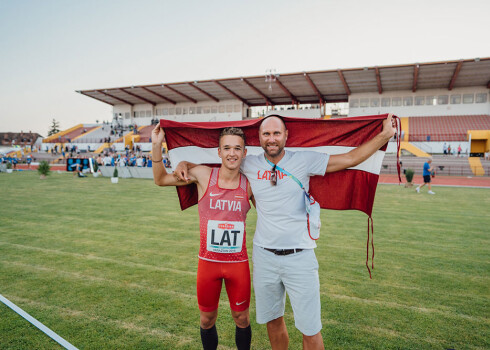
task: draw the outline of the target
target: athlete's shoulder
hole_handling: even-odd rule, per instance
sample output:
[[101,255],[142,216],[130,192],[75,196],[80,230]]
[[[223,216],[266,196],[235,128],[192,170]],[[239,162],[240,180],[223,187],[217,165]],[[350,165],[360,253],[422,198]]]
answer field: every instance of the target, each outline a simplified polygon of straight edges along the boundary
[[196,181],[202,185],[206,186],[211,176],[213,168],[203,165],[198,165],[194,167],[190,169],[189,168],[189,173]]

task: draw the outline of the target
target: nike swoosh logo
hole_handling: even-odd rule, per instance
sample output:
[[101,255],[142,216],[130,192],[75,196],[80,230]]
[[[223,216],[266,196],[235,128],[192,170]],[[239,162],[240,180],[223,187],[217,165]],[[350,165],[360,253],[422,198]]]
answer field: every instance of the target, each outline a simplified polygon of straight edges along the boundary
[[220,194],[218,193],[210,193],[209,196],[214,197],[214,196],[218,196]]
[[237,307],[238,306],[246,302],[248,300],[245,300],[241,302],[240,303],[236,302]]

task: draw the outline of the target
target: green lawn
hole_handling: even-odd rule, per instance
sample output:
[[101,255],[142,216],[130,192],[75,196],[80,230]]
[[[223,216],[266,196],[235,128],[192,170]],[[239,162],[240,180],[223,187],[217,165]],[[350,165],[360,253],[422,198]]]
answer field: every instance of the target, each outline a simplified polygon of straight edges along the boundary
[[[195,279],[199,241],[197,207],[180,212],[175,189],[156,187],[151,180],[121,179],[116,186],[107,178],[76,178],[69,174],[54,173],[42,181],[34,171],[0,175],[0,293],[80,349],[200,349],[198,309],[195,294]],[[322,298],[323,336],[327,349],[490,349],[490,238],[490,193],[489,189],[435,188],[436,195],[416,194],[414,190],[394,185],[381,185],[378,189],[374,213],[376,255],[372,281],[365,267],[367,217],[359,212],[323,211],[323,229],[316,253],[319,260]],[[57,349],[62,348],[0,302],[0,349]],[[220,337],[220,349],[234,349],[234,328],[225,294],[223,292],[217,326]],[[251,311],[254,349],[269,349],[265,326],[255,323],[255,304],[252,298]],[[301,349],[301,337],[296,328],[289,305],[285,317],[290,334],[290,349]],[[248,246],[250,255],[256,216],[252,209],[248,222]]]

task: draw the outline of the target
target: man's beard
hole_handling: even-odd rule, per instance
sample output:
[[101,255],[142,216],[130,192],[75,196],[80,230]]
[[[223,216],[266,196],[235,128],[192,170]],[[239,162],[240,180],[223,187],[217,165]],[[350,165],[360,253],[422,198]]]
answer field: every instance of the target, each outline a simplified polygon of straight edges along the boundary
[[281,154],[281,153],[284,149],[284,147],[281,148],[281,147],[277,145],[273,145],[277,147],[272,151],[266,146],[265,150],[264,150],[267,155],[271,157],[275,157]]

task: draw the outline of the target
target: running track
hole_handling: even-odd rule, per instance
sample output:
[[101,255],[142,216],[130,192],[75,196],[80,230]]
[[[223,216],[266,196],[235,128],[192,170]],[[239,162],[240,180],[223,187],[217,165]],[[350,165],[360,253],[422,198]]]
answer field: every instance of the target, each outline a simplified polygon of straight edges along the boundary
[[[432,179],[431,185],[436,186],[442,186],[465,187],[473,187],[490,188],[490,177],[475,177],[453,176],[437,176]],[[380,174],[378,182],[382,184],[399,184],[398,176],[393,174]],[[66,171],[66,165],[52,165],[51,168],[53,170],[59,170]],[[18,164],[17,168],[27,170],[27,164]],[[418,185],[421,181],[421,176],[419,180],[415,175],[414,184]],[[37,165],[31,165],[31,170],[37,169]],[[402,173],[402,183],[406,182],[405,178]]]
[[[432,179],[431,184],[434,186],[441,186],[464,187],[473,187],[490,188],[490,177],[475,177],[453,176],[437,176]],[[399,184],[398,176],[393,174],[380,174],[378,182],[382,184]],[[422,176],[418,179],[416,175],[413,182],[417,185],[422,182]],[[402,173],[402,184],[407,181]]]

